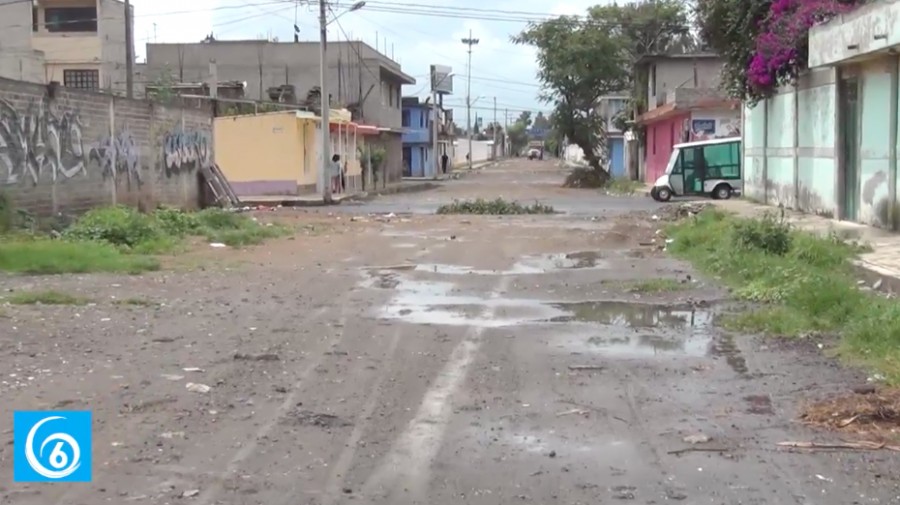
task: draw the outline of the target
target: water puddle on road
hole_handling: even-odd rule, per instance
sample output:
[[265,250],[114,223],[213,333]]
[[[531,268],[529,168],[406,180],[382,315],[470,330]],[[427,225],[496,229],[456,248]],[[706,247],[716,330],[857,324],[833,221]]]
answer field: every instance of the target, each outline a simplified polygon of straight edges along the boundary
[[[699,356],[707,355],[713,338],[714,314],[710,311],[693,308],[619,302],[582,302],[578,303],[558,303],[553,306],[569,314],[552,318],[549,322],[580,324],[589,329],[575,337],[567,338],[564,346],[577,348],[583,352],[599,352],[610,355],[638,356],[668,354]],[[595,325],[602,325],[598,330]]]
[[482,275],[489,276],[543,274],[564,270],[585,269],[606,269],[610,267],[609,261],[603,259],[602,253],[595,251],[581,251],[579,252],[550,254],[525,257],[507,269],[479,269],[471,267],[447,264],[433,263],[423,263],[407,266],[411,270],[442,275]]

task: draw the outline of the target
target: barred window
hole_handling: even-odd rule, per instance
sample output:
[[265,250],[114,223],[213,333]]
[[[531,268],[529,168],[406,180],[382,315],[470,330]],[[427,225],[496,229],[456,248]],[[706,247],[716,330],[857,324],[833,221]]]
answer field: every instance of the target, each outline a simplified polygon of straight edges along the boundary
[[99,75],[99,70],[82,70],[63,70],[64,85],[65,87],[91,90],[96,90],[100,88]]

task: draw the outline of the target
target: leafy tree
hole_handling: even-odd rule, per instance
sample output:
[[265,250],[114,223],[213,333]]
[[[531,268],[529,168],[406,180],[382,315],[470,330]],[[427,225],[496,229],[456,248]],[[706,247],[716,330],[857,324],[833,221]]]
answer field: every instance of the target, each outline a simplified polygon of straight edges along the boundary
[[602,183],[609,179],[609,174],[603,167],[606,157],[606,121],[597,107],[600,97],[624,89],[629,81],[629,62],[624,41],[610,30],[606,21],[590,11],[587,19],[565,16],[539,23],[533,23],[512,39],[514,43],[531,45],[537,48],[539,69],[538,77],[542,85],[539,99],[554,106],[552,126],[583,150],[585,159]]
[[551,124],[549,118],[545,117],[542,112],[538,112],[534,119],[532,126],[537,129],[545,130],[550,128]]
[[528,138],[526,130],[526,123],[518,119],[514,124],[509,126],[507,132],[511,152],[515,154],[521,153],[525,149],[528,144]]
[[519,116],[517,120],[517,122],[524,124],[526,128],[530,126],[531,126],[532,122],[531,116],[531,112],[527,111],[522,111]]
[[722,77],[724,87],[731,96],[745,100],[753,104],[774,94],[779,86],[793,83],[801,71],[806,68],[808,57],[808,31],[814,24],[824,22],[868,0],[696,0],[695,11],[703,42],[723,56],[725,61]]

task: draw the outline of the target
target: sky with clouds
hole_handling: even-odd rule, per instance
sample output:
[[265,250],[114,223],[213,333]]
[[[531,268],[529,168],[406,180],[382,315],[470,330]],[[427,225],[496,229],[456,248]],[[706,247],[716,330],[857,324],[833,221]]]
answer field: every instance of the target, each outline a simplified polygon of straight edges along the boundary
[[[523,110],[548,111],[550,107],[537,101],[536,58],[533,48],[517,46],[509,42],[510,35],[518,33],[526,26],[525,20],[539,15],[582,14],[589,7],[605,0],[501,0],[488,3],[477,0],[455,0],[451,2],[431,0],[372,0],[360,10],[341,14],[341,7],[334,8],[340,14],[339,23],[330,23],[328,31],[329,40],[359,39],[379,49],[399,62],[405,72],[417,78],[416,86],[404,86],[403,96],[426,96],[429,64],[453,66],[455,94],[445,97],[445,106],[453,106],[457,125],[465,122],[466,67],[467,47],[460,41],[471,33],[479,41],[472,52],[471,93],[473,100],[473,120],[476,113],[484,118],[485,123],[493,121],[493,101],[496,96],[498,121],[504,122],[504,109],[508,109],[511,121]],[[293,41],[293,25],[296,18],[301,40],[318,40],[318,2],[282,0],[131,0],[135,10],[135,37],[137,57],[144,58],[146,42],[198,42],[212,31],[218,39],[249,39],[277,37],[281,41]],[[426,10],[430,7],[451,6],[458,15],[472,19],[451,18],[437,13],[401,13],[396,10]],[[335,6],[349,5],[351,0],[334,0]],[[485,9],[508,12],[513,14],[488,13]]]

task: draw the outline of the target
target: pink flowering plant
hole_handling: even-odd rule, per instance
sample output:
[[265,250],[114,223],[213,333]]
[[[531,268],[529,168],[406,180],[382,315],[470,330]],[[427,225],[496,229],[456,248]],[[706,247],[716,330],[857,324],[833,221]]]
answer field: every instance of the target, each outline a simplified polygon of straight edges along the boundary
[[754,51],[747,67],[747,83],[753,95],[764,97],[772,96],[780,85],[793,83],[802,69],[806,68],[808,53],[808,32],[814,25],[825,22],[840,14],[851,10],[865,0],[774,0],[771,4],[768,14],[760,23]]

